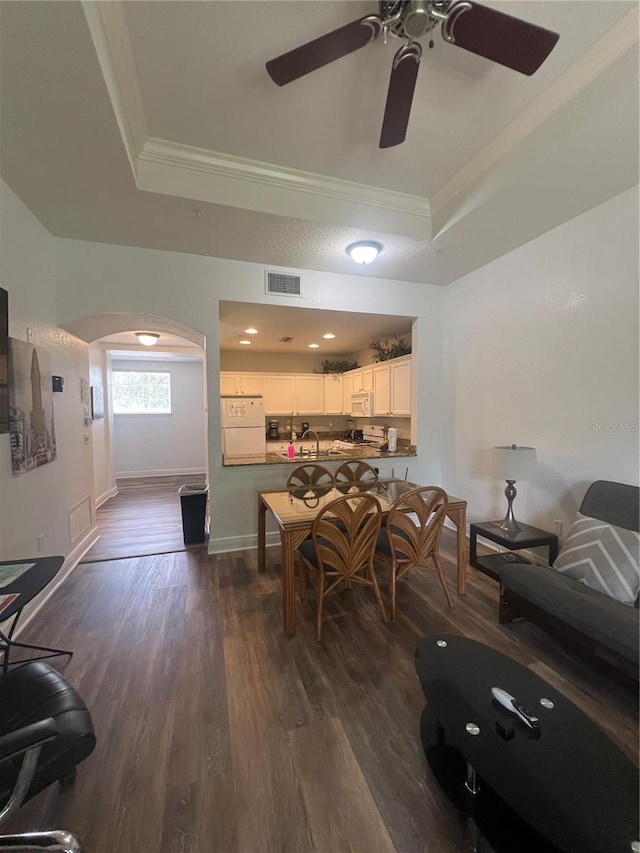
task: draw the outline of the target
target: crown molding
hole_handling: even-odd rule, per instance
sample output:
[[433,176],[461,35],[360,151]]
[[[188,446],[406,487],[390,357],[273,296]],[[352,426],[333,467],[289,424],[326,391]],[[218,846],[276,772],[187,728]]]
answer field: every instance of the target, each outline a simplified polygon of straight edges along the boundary
[[638,42],[638,9],[632,9],[597,42],[593,45],[548,88],[537,97],[530,105],[430,199],[430,208],[433,217],[455,198],[480,180],[504,157],[512,151],[528,136],[589,85],[611,65]]
[[142,98],[122,3],[118,0],[107,2],[95,2],[95,0],[82,0],[82,5],[97,56],[132,171],[136,178],[138,153],[142,150],[148,134]]
[[398,192],[293,169],[149,137],[138,157],[138,184],[141,189],[178,195],[219,204],[226,204],[284,216],[291,216],[405,234],[421,239],[430,239],[430,215],[428,199]]

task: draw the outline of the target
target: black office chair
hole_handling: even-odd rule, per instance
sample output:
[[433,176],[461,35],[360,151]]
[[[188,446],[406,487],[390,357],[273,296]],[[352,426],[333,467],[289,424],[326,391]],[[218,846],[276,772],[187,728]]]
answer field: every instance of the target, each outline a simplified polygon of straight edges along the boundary
[[[15,812],[22,804],[57,780],[63,785],[70,784],[75,778],[77,765],[93,751],[96,741],[90,714],[85,704],[75,691],[57,671],[43,662],[30,662],[11,671],[0,678],[0,802],[5,804],[0,810],[0,822]],[[80,843],[69,833],[62,830],[0,836],[0,850],[25,851],[58,851],[62,853],[80,853]]]

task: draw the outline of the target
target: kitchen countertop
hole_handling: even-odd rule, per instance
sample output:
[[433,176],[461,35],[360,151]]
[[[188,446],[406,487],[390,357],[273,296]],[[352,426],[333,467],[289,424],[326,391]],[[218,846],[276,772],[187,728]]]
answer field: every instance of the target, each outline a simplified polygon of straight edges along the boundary
[[252,465],[285,465],[311,463],[323,464],[329,462],[336,462],[340,463],[355,459],[375,460],[384,459],[416,457],[416,448],[399,448],[394,452],[383,452],[379,448],[368,445],[357,445],[348,449],[340,448],[343,452],[339,455],[322,456],[318,459],[298,456],[290,460],[277,453],[268,452],[268,445],[266,453],[230,460],[223,463],[225,467],[232,467]]

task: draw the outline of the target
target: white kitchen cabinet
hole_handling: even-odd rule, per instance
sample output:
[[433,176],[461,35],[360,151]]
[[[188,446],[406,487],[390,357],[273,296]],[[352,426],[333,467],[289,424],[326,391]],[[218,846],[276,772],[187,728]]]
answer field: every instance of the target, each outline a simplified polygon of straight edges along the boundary
[[327,374],[323,376],[324,384],[324,414],[343,414],[343,378],[341,374]]
[[389,361],[391,386],[391,414],[398,416],[411,414],[411,377],[412,361],[410,356]]
[[349,372],[353,379],[353,392],[366,391],[373,391],[373,366],[367,366],[369,367],[360,368]]
[[349,416],[351,415],[351,401],[354,385],[353,371],[342,374],[342,379],[343,413]]
[[265,402],[265,414],[270,415],[307,416],[324,414],[324,376],[320,374],[300,374],[296,375],[278,374],[263,374],[263,391]]
[[402,416],[411,414],[411,356],[404,356],[375,366],[373,370],[373,396],[374,416]]
[[291,415],[295,414],[295,377],[292,375],[280,374],[265,374],[263,377],[263,392],[265,403],[265,413],[268,415]]
[[387,364],[377,365],[373,370],[373,415],[391,415],[391,378],[390,369]]
[[307,375],[295,375],[295,410],[296,414],[304,416],[309,415],[319,415],[324,414],[324,376],[317,374],[311,374]]
[[263,376],[260,374],[237,372],[239,373],[225,372],[220,372],[220,390],[222,395],[236,394],[240,396],[262,396],[263,392]]

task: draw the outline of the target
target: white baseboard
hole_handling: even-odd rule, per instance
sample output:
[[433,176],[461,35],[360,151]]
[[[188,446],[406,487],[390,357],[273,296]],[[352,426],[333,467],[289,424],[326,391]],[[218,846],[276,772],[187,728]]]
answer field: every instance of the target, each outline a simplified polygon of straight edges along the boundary
[[96,509],[106,502],[108,500],[118,494],[118,489],[115,485],[108,489],[101,495],[95,500],[95,507]]
[[143,470],[115,472],[116,479],[140,478],[149,477],[172,476],[182,476],[205,475],[207,471],[203,468],[195,468],[191,469],[180,468],[176,469],[151,469]]
[[82,558],[99,538],[98,528],[94,526],[79,542],[66,558],[60,570],[51,583],[28,605],[24,609],[14,636],[17,638],[45,603],[56,590],[76,568]]
[[[226,537],[221,537],[214,539],[209,539],[208,546],[208,554],[212,555],[242,550],[257,549],[257,533],[242,536]],[[266,534],[266,547],[280,546],[280,536],[278,532],[271,532]]]

